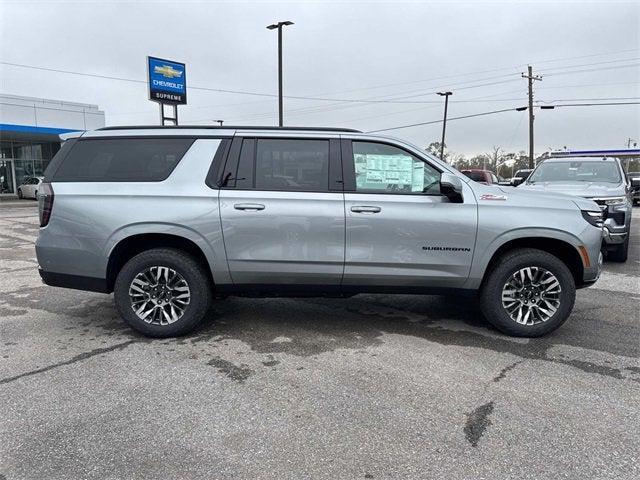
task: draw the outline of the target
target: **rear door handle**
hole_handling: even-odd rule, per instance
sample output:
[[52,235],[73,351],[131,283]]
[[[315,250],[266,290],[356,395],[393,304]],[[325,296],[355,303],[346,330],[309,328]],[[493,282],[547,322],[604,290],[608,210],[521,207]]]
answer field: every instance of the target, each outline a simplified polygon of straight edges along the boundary
[[381,208],[376,206],[352,206],[350,210],[353,212],[358,213],[363,213],[368,214],[379,213],[381,210]]
[[265,209],[265,205],[261,204],[243,203],[239,203],[241,204],[234,204],[234,208],[237,210],[254,211],[264,210]]

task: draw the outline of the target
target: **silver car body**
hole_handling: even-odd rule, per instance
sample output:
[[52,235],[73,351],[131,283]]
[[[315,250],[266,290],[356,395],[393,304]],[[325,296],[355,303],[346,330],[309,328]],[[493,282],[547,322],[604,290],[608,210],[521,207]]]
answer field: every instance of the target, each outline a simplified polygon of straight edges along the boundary
[[[217,289],[251,289],[267,285],[273,287],[302,286],[309,294],[334,291],[426,291],[443,288],[478,289],[495,253],[510,242],[526,241],[529,246],[548,240],[559,241],[590,259],[584,262],[577,283],[583,287],[598,279],[602,230],[585,221],[580,210],[598,211],[594,201],[571,196],[480,185],[411,144],[393,138],[348,132],[280,130],[204,129],[172,129],[171,134],[198,138],[165,181],[104,183],[52,182],[55,200],[49,224],[40,229],[36,249],[41,270],[49,275],[92,280],[77,288],[112,291],[109,275],[110,258],[119,244],[137,234],[166,234],[185,239],[196,245],[205,257]],[[349,192],[305,192],[265,191],[212,188],[204,182],[222,139],[241,136],[381,141],[401,148],[443,172],[461,179],[463,203],[453,203],[438,195],[392,195]],[[83,138],[128,136],[160,137],[167,134],[165,129],[103,130],[84,133]]]

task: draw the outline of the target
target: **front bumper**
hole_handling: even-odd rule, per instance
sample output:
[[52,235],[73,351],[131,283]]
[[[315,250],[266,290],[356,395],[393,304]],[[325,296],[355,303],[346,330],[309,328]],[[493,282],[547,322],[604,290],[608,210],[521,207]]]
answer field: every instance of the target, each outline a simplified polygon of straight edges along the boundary
[[603,231],[603,246],[616,246],[624,243],[627,239],[629,234],[632,211],[632,201],[627,201],[622,204],[606,206],[596,198],[596,203],[598,203],[605,216]]
[[629,233],[626,231],[624,231],[624,226],[622,229],[618,228],[617,229],[606,226],[603,229],[603,242],[607,245],[616,245],[624,243]]
[[590,273],[585,272],[585,277],[582,284],[576,288],[585,288],[590,286],[594,284],[599,278],[602,272],[603,260],[603,256],[602,251],[598,252],[598,257],[597,266],[595,270],[595,277],[593,273],[595,269],[591,269]]

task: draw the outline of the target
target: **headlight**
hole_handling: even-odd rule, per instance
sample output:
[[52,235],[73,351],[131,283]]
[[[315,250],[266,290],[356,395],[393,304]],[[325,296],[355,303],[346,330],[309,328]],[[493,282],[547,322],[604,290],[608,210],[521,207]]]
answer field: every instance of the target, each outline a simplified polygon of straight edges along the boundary
[[600,204],[605,205],[612,206],[621,205],[625,203],[626,201],[626,197],[604,197],[600,198],[594,198],[593,200]]
[[598,228],[603,228],[603,213],[600,211],[594,211],[582,210],[581,212],[584,219],[589,223],[594,226]]

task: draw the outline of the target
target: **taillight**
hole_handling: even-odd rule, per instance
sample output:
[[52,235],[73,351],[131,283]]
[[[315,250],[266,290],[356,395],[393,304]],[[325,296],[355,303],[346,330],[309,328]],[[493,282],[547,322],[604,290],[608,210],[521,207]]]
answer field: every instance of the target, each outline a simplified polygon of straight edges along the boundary
[[42,183],[39,187],[38,196],[39,210],[40,226],[45,227],[49,222],[51,215],[53,207],[54,199],[54,192],[52,187],[50,183]]

